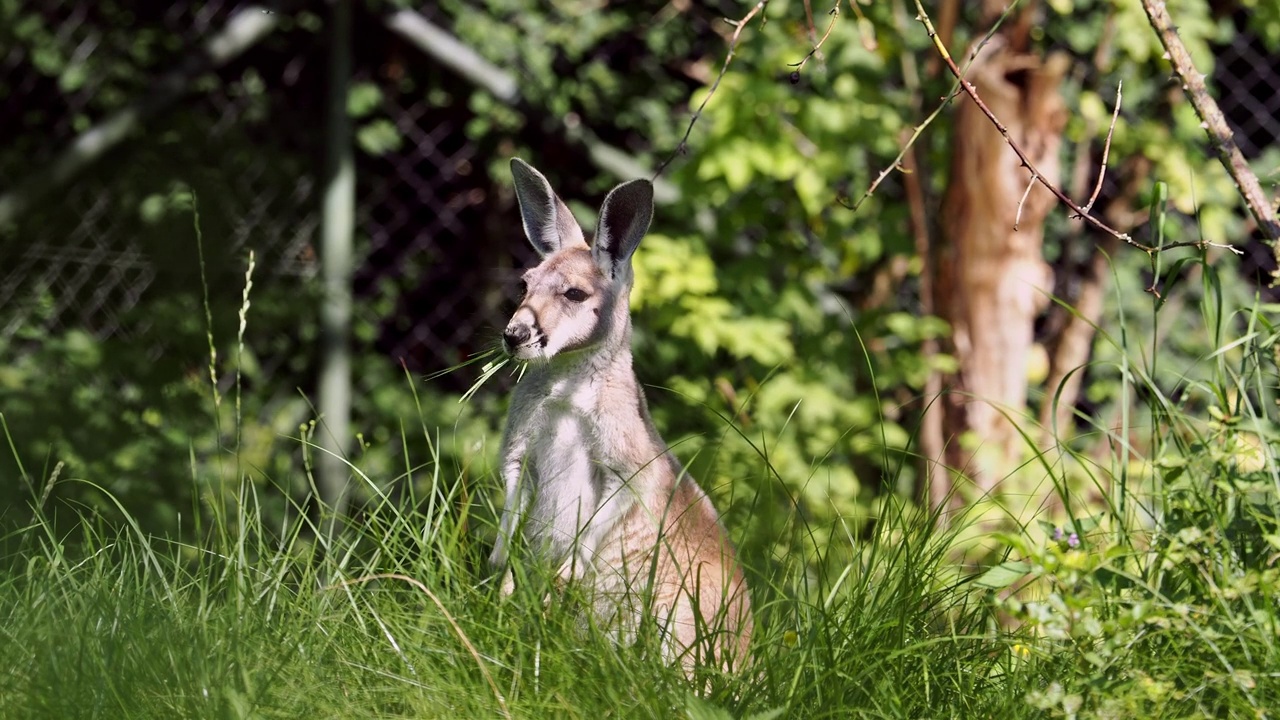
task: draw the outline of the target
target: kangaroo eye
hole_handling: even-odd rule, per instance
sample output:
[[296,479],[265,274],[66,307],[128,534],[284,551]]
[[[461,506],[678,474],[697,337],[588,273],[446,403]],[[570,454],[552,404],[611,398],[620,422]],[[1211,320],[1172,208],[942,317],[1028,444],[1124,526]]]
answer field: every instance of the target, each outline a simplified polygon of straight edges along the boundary
[[577,303],[581,303],[587,299],[588,295],[585,291],[577,288],[570,288],[563,293],[568,300]]
[[518,281],[518,291],[521,298],[526,297],[528,288],[525,280],[522,279]]

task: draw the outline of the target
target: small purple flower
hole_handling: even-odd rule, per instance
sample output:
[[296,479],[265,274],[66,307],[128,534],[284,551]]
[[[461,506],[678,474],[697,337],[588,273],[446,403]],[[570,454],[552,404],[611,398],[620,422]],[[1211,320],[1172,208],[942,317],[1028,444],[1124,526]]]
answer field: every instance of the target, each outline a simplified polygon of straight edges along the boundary
[[1063,537],[1063,529],[1059,527],[1055,527],[1052,534],[1052,539],[1055,541],[1061,541]]
[[1076,548],[1080,545],[1080,541],[1077,533],[1073,532],[1067,537],[1067,545],[1072,548]]

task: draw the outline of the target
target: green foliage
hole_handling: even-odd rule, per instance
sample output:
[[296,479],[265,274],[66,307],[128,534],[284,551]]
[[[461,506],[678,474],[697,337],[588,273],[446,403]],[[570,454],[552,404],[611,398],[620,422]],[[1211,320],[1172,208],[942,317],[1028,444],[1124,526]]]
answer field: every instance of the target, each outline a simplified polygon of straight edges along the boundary
[[[1095,479],[1109,493],[1100,513],[1057,526],[1045,521],[1003,540],[1014,558],[988,571],[977,583],[1000,589],[1019,583],[1020,591],[992,601],[1036,636],[1026,652],[1053,658],[1059,669],[1054,684],[1027,695],[1028,702],[1055,717],[1126,717],[1197,714],[1217,716],[1270,714],[1280,700],[1280,683],[1262,668],[1280,664],[1277,605],[1280,592],[1280,485],[1277,481],[1280,418],[1276,406],[1278,336],[1267,305],[1240,306],[1219,293],[1207,292],[1198,303],[1217,349],[1188,368],[1163,356],[1130,357],[1133,381],[1145,399],[1147,422],[1140,424],[1140,408],[1133,408],[1133,426],[1120,426],[1117,436],[1151,433],[1150,451],[1139,459],[1112,462],[1112,471]],[[1199,265],[1207,289],[1217,288],[1218,270]]]
[[[24,354],[0,372],[0,397],[4,398],[3,415],[15,442],[26,459],[26,485],[40,485],[56,471],[70,477],[94,480],[137,511],[149,528],[175,526],[177,513],[186,509],[185,488],[177,482],[156,482],[155,472],[189,465],[188,450],[210,451],[206,443],[191,448],[187,428],[209,424],[202,403],[205,385],[199,378],[184,374],[181,368],[159,364],[150,383],[112,381],[120,372],[151,360],[129,344],[98,342],[82,331],[71,331],[63,335],[45,338],[38,352]],[[24,487],[16,482],[5,484],[4,505],[20,508]],[[103,511],[109,511],[111,503],[98,492],[81,494],[81,500]],[[17,480],[20,475],[11,456],[0,464],[6,476]]]
[[[857,198],[895,158],[903,140],[951,84],[920,69],[934,49],[904,5],[858,3],[836,16],[823,46],[790,81],[791,72],[832,19],[818,6],[811,28],[802,2],[775,0],[743,30],[730,67],[667,174],[681,199],[659,209],[655,227],[636,257],[637,364],[661,426],[680,454],[753,539],[783,537],[793,514],[824,521],[842,517],[857,527],[885,493],[915,487],[917,468],[909,447],[929,374],[955,366],[946,355],[924,359],[920,348],[948,332],[943,322],[920,314],[916,290],[920,266],[899,174],[893,174],[854,214],[837,200]],[[580,125],[655,166],[681,145],[690,112],[702,103],[725,58],[725,26],[717,11],[649,3],[611,4],[445,1],[439,11],[453,32],[494,63],[516,75],[529,106],[574,128]],[[1063,87],[1073,111],[1067,133],[1078,155],[1107,132],[1114,82],[1125,81],[1125,109],[1115,130],[1111,158],[1147,157],[1170,186],[1171,207],[1200,221],[1170,224],[1168,240],[1230,241],[1241,234],[1234,186],[1202,150],[1203,132],[1189,106],[1166,86],[1167,66],[1136,2],[1057,0],[1036,37],[1098,64],[1088,83],[1073,79]],[[110,343],[60,336],[7,371],[27,399],[9,411],[32,453],[68,461],[67,471],[97,478],[133,506],[164,495],[169,523],[189,504],[189,462],[217,462],[228,439],[210,437],[194,423],[212,408],[188,385],[206,372],[189,296],[146,307],[181,344],[182,370],[158,374],[138,417],[157,422],[143,446],[107,431],[84,443],[56,440],[73,421],[50,421],[52,382],[32,378],[72,341],[98,346],[98,365],[76,367],[77,415],[126,433],[89,395],[116,396],[116,373],[143,363]],[[95,84],[80,122],[118,108],[185,49],[174,35],[130,27],[131,9],[118,2],[97,3],[94,26],[110,28],[100,41],[113,51],[84,54],[25,3],[0,4],[0,36],[29,54],[66,95]],[[136,206],[148,252],[191,270],[189,245],[170,242],[181,210],[172,187],[155,187],[155,166],[191,168],[187,182],[216,204],[224,189],[207,189],[199,169],[219,161],[235,164],[262,151],[249,136],[225,138],[226,159],[202,157],[175,141],[203,121],[179,115],[152,153],[125,168],[116,184],[126,205]],[[376,156],[401,151],[405,138],[383,110],[389,92],[420,96],[428,107],[465,104],[472,114],[467,131],[487,148],[529,138],[539,125],[481,92],[460,94],[440,84],[419,90],[409,76],[392,83],[361,79],[347,100],[361,151]],[[304,385],[315,327],[293,303],[298,287],[264,291],[254,312],[247,351],[238,355],[248,383],[265,382],[254,367],[261,358],[289,357],[288,382]],[[403,393],[390,391],[399,371],[373,356],[361,362],[360,462],[389,469],[400,451],[396,418],[408,408]],[[1202,72],[1211,70],[1210,46],[1231,31],[1202,0],[1185,0],[1170,6]],[[271,433],[296,434],[309,413],[303,400],[243,408],[260,423],[248,433],[256,462],[268,462]],[[201,90],[223,89],[245,108],[248,126],[270,125],[267,77],[251,66],[228,79],[201,77]],[[922,189],[936,197],[946,166],[947,134],[934,127],[917,142]],[[1110,408],[1123,390],[1112,350],[1103,345],[1086,391],[1091,401]],[[446,427],[460,411],[491,431],[502,414],[492,395],[462,411],[430,389],[423,398]],[[616,181],[574,168],[545,168],[574,201],[588,201]],[[232,317],[236,256],[210,257],[219,323]],[[448,443],[461,465],[491,463],[495,441]],[[118,472],[148,455],[163,464],[162,483],[119,479]],[[272,156],[263,186],[306,173],[295,159]],[[304,11],[279,17],[284,31],[319,32],[322,16]],[[1141,283],[1145,259],[1126,251],[1117,259],[1120,282]],[[1050,254],[1070,255],[1065,218],[1054,216],[1047,241]],[[214,374],[230,371],[229,327],[217,329],[220,358]],[[1275,14],[1261,3],[1250,22],[1264,35],[1271,33]],[[1207,349],[1176,335],[1177,353],[1191,359]],[[206,217],[235,217],[243,206],[229,201]],[[395,312],[385,294],[368,303],[373,312]],[[366,320],[354,332],[368,342],[377,328]],[[1124,302],[1141,307],[1146,297],[1126,291]],[[773,520],[760,507],[783,503]],[[53,217],[49,234],[65,230]],[[189,288],[189,272],[173,283]],[[1095,52],[1105,36],[1110,52]]]
[[1244,0],[1243,4],[1248,8],[1249,28],[1269,43],[1272,49],[1280,49],[1280,5],[1263,0]]

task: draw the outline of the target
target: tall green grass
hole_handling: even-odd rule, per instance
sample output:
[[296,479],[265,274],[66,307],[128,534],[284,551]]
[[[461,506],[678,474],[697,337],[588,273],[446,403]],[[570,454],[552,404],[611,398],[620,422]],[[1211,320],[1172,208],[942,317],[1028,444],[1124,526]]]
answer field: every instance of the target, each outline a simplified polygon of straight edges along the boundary
[[602,631],[580,626],[581,600],[570,593],[547,602],[532,591],[502,599],[482,563],[488,548],[462,504],[460,481],[437,466],[424,468],[426,493],[377,500],[330,545],[302,510],[276,525],[263,518],[254,484],[245,482],[224,516],[214,518],[199,544],[146,537],[135,524],[107,528],[86,513],[74,545],[50,533],[45,509],[34,496],[31,523],[10,531],[11,554],[0,577],[0,638],[7,649],[0,673],[0,717],[648,717],[845,716],[858,712],[868,717],[985,716],[1025,709],[1024,694],[1042,684],[1036,670],[1009,650],[1011,638],[992,629],[990,608],[976,595],[940,584],[938,571],[947,561],[948,537],[934,532],[929,517],[891,503],[855,561],[836,577],[812,577],[797,563],[793,574],[771,584],[753,576],[758,628],[752,669],[734,676],[711,671],[692,685],[649,644],[621,647]]
[[[621,647],[604,632],[580,623],[583,600],[571,592],[545,597],[529,589],[503,599],[485,566],[495,512],[487,499],[498,478],[473,478],[441,459],[438,434],[420,419],[406,418],[402,442],[428,449],[426,466],[407,465],[395,483],[353,472],[370,499],[333,539],[319,530],[327,518],[311,498],[298,499],[285,514],[263,511],[269,488],[246,467],[228,500],[204,498],[191,514],[187,541],[151,536],[120,506],[124,522],[108,522],[87,508],[50,502],[52,484],[91,482],[61,474],[40,478],[21,470],[31,496],[24,523],[4,528],[0,546],[0,718],[567,717],[743,717],[982,718],[1273,717],[1280,709],[1280,525],[1280,466],[1276,462],[1278,337],[1270,306],[1230,307],[1210,266],[1202,268],[1202,311],[1215,348],[1192,368],[1163,368],[1157,350],[1123,334],[1111,339],[1125,384],[1123,421],[1094,428],[1112,450],[1099,456],[1069,442],[1030,457],[1061,495],[1065,511],[1056,517],[1010,518],[996,539],[1001,560],[988,570],[959,564],[955,548],[972,524],[958,517],[943,531],[932,515],[892,496],[881,501],[867,535],[856,537],[839,525],[799,534],[785,556],[766,557],[748,569],[757,622],[750,667],[732,675],[709,669],[692,684],[647,641]],[[313,449],[305,434],[282,442],[282,452]]]
[[[52,534],[49,513],[78,510],[42,506],[43,485],[34,481],[29,524],[9,530],[0,582],[0,716],[7,717],[826,717],[906,718],[1043,717],[1270,717],[1279,702],[1275,528],[1254,502],[1274,489],[1258,478],[1235,501],[1213,495],[1241,463],[1190,459],[1186,473],[1194,488],[1167,485],[1160,522],[1147,521],[1141,533],[1113,505],[1053,530],[1009,534],[1010,560],[976,579],[954,565],[953,542],[964,521],[943,532],[929,515],[892,500],[884,502],[870,537],[854,541],[854,560],[832,574],[808,557],[775,559],[780,568],[751,568],[758,627],[751,669],[729,677],[712,670],[692,685],[651,646],[622,647],[578,621],[582,607],[571,592],[548,603],[532,592],[501,599],[484,566],[487,534],[463,497],[467,487],[441,463],[415,469],[403,495],[378,497],[330,544],[301,506],[285,520],[269,521],[260,510],[257,484],[244,482],[231,503],[217,506],[197,543],[149,537],[133,522],[110,527],[83,512],[74,540]],[[1015,580],[1025,585],[1017,595],[995,591]],[[1192,417],[1172,417],[1197,429],[1205,424]],[[435,442],[425,428],[418,442]]]

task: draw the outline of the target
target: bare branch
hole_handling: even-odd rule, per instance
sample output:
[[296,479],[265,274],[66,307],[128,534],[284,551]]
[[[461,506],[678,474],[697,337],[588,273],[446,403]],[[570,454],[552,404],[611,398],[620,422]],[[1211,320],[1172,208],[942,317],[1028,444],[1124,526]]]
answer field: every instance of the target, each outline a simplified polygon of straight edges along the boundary
[[[892,163],[882,170],[859,199],[851,205],[841,197],[837,197],[836,201],[845,208],[856,212],[870,196],[874,195],[883,181],[895,170],[909,171],[901,161],[909,153],[926,128],[942,114],[942,110],[960,95],[960,83],[958,82],[933,110],[924,121],[915,127]],[[997,22],[977,46],[982,47],[995,35],[996,28],[1000,27]],[[973,62],[974,55],[969,55],[969,64],[964,65],[966,71]],[[905,23],[900,23],[899,32],[906,32]],[[900,9],[900,5],[895,4],[895,19]],[[944,10],[954,4],[943,6]],[[931,68],[927,73],[935,74]],[[858,5],[854,5],[854,10],[858,9]]]
[[1018,231],[1024,205],[1031,191],[1039,177],[1038,175],[1033,175],[1030,179],[1026,188],[1018,203],[1013,226],[1014,232]]
[[687,148],[687,142],[694,126],[708,103],[717,90],[731,63],[742,32],[748,23],[758,14],[762,13],[770,0],[760,0],[743,18],[737,21],[727,20],[734,26],[724,64],[708,92],[691,118],[684,134],[676,148],[671,154],[656,170],[652,179],[657,180],[676,156],[685,152]]
[[[1129,235],[1115,230],[1101,220],[1087,213],[1076,203],[1054,184],[1045,179],[1039,170],[1022,149],[1013,139],[1004,125],[992,112],[978,94],[973,84],[966,80],[946,47],[942,42],[920,0],[915,0],[919,20],[923,23],[940,57],[951,72],[960,82],[961,89],[970,97],[1001,134],[1022,163],[1036,180],[1080,217],[1100,230],[1150,254],[1157,250],[1138,242]],[[1192,243],[1198,247],[1202,243]],[[1164,248],[1175,247],[1171,245]]]
[[[837,202],[847,209],[856,212],[865,201],[872,196],[882,182],[895,170],[906,172],[910,171],[903,161],[924,131],[961,92],[958,81],[948,94],[942,98],[938,106],[917,126],[906,140],[899,153],[891,164],[883,169],[859,199],[851,204],[839,197],[836,198]],[[993,36],[999,26],[998,22],[987,33],[978,46],[983,47]],[[901,6],[895,3],[895,22],[900,19],[899,13],[905,14]],[[904,34],[907,30],[905,22],[898,22],[898,30]],[[976,53],[970,56],[965,68],[966,72]],[[949,8],[954,9],[954,3],[949,3],[944,6],[944,13]],[[934,75],[934,70],[927,70],[928,75]],[[911,57],[907,53],[904,58]],[[856,3],[853,7],[857,9]]]
[[[1235,142],[1223,114],[1205,86],[1205,76],[1197,71],[1168,14],[1165,1],[1142,0],[1142,4],[1151,24],[1166,50],[1166,55],[1182,83],[1182,87],[1200,118],[1223,165],[1236,183],[1248,209],[1255,219],[1264,236],[1271,242],[1278,261],[1280,261],[1280,226],[1275,217],[1271,203]],[[1272,277],[1280,282],[1280,267]]]
[[899,170],[906,171],[903,161],[923,132],[941,113],[946,107],[960,92],[958,88],[953,92],[944,98],[940,104],[918,125],[914,129],[903,145],[899,153],[891,164],[884,168],[858,200],[851,204],[847,203],[841,198],[837,198],[837,202],[847,209],[856,212],[865,201],[872,196],[884,179],[894,171]]
[[1118,81],[1116,101],[1104,146],[1097,182],[1089,200],[1083,208],[1085,213],[1090,213],[1101,191],[1106,171],[1110,147],[1122,100],[1122,81]]
[[840,12],[840,2],[843,0],[838,0],[833,7],[828,13],[831,17],[828,27],[823,35],[801,61],[790,65],[796,68],[791,75],[791,81],[793,84],[799,81],[799,73],[811,58],[815,56],[830,35],[838,19]]
[[818,39],[814,22],[812,10],[811,0],[804,0],[804,6],[806,17],[806,27],[811,44],[816,44]]

